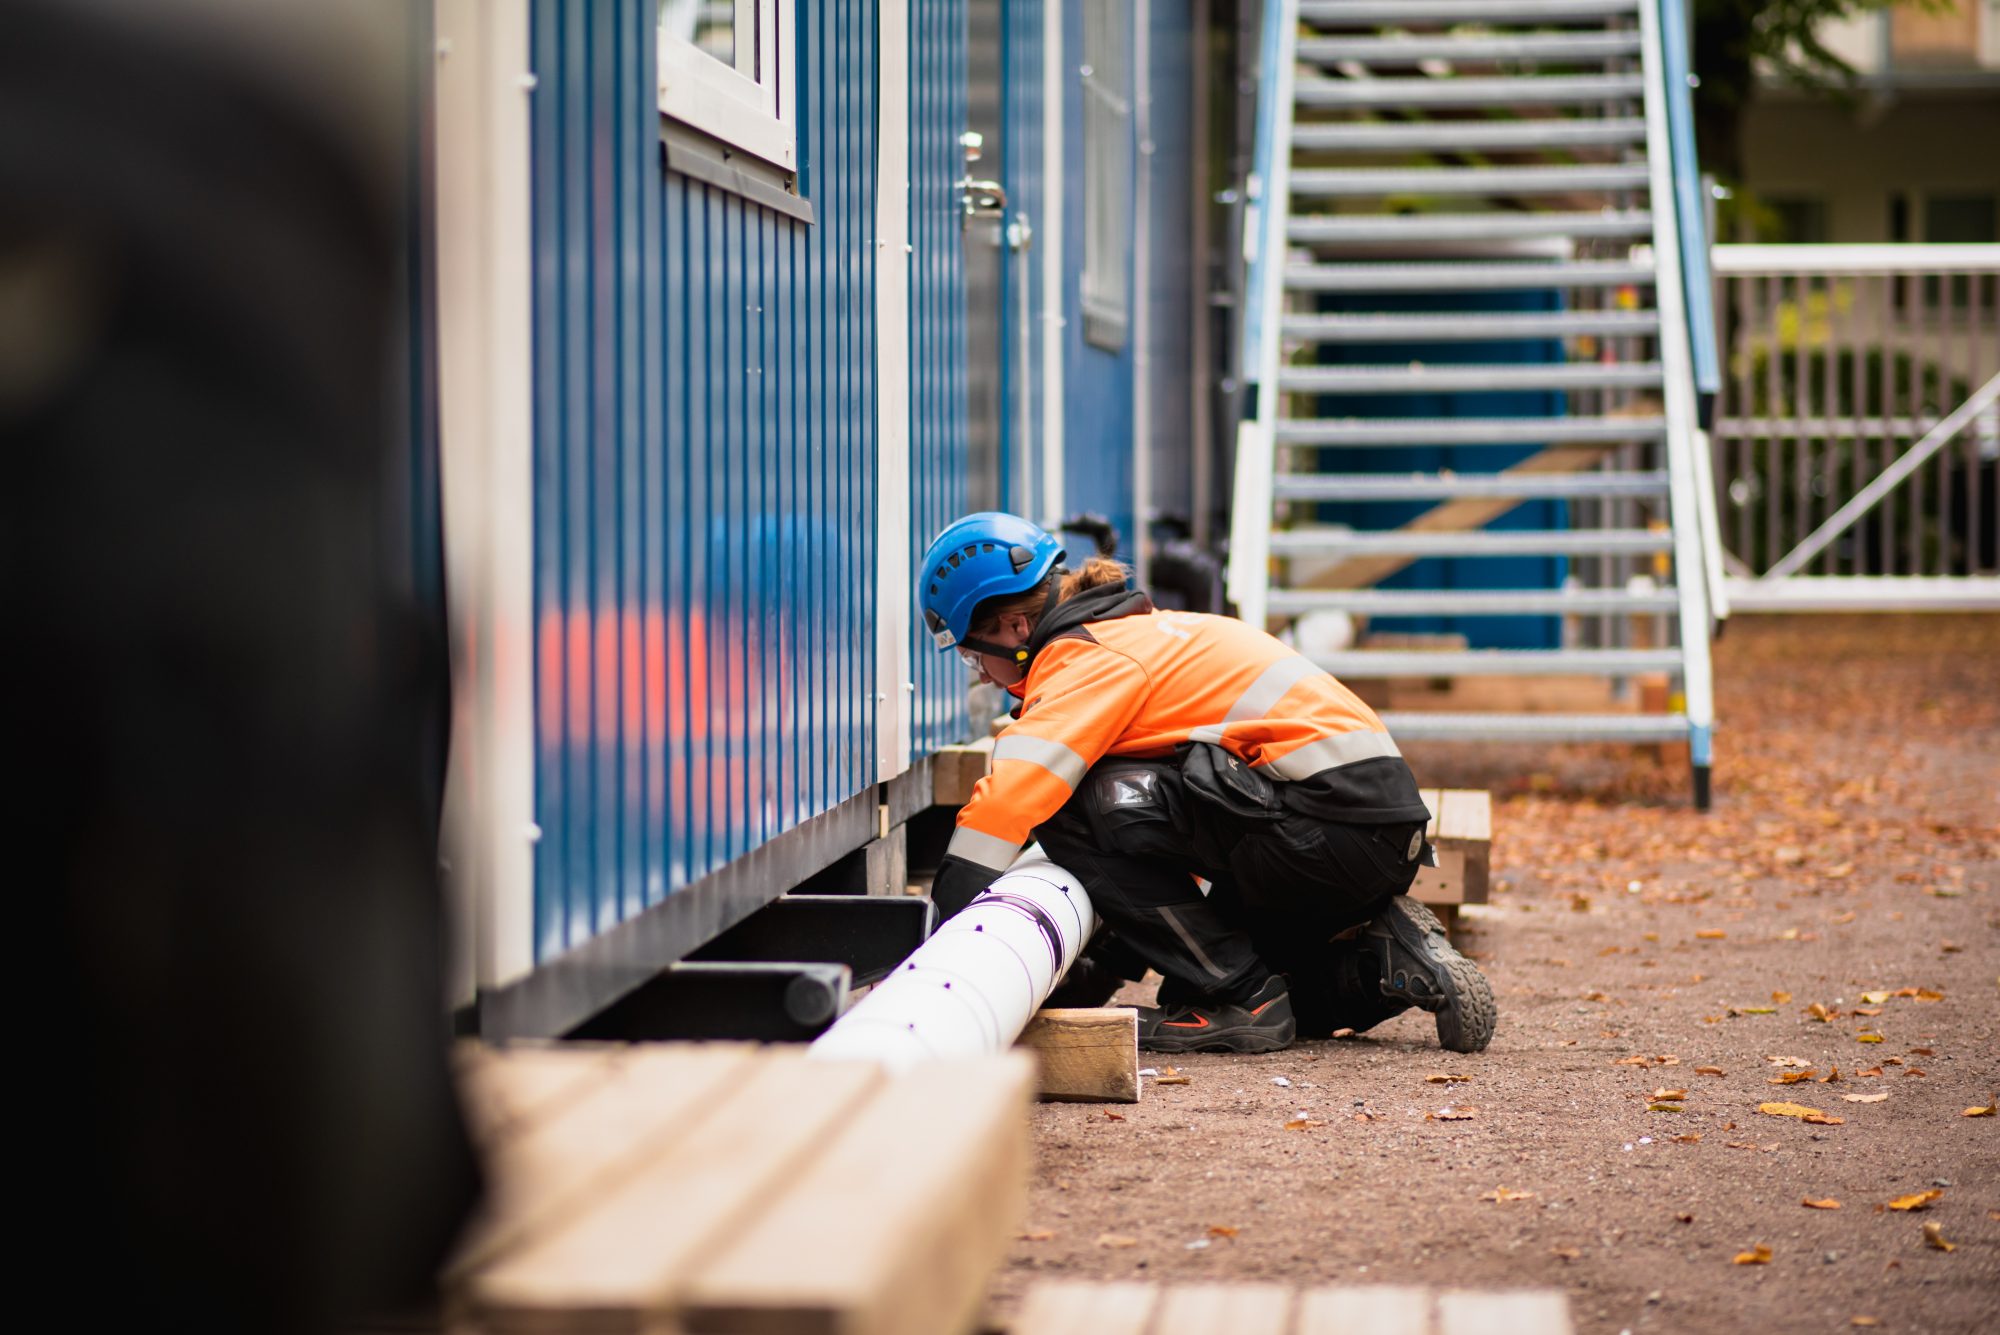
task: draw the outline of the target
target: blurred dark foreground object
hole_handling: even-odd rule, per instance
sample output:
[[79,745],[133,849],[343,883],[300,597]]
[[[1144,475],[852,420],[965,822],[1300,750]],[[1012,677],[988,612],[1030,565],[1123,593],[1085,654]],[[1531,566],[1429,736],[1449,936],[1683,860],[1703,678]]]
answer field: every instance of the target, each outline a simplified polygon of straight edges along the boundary
[[421,1303],[477,1187],[449,1076],[434,801],[443,639],[395,566],[396,468],[409,468],[393,386],[413,60],[401,4],[304,5],[0,0],[0,537],[6,590],[0,696],[11,791],[7,888],[17,1154],[30,1196],[14,1202],[33,1239],[16,1284],[81,1329],[317,1332]]

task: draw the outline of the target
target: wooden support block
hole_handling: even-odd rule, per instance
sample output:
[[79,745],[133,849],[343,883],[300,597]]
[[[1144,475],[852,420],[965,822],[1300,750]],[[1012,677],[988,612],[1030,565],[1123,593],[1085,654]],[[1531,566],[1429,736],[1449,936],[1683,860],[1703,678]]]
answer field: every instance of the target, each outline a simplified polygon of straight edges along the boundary
[[1359,1331],[1372,1335],[1432,1335],[1432,1302],[1430,1294],[1422,1288],[1394,1286],[1316,1288],[1301,1294],[1294,1335],[1356,1335]]
[[1152,1335],[1289,1335],[1294,1294],[1282,1285],[1258,1283],[1213,1283],[1169,1287],[1153,1318]]
[[[1161,1296],[1157,1285],[1135,1282],[1104,1282],[1073,1280],[1043,1280],[1030,1287],[1021,1312],[1010,1327],[1010,1335],[1145,1335],[1152,1329],[1151,1318]],[[1211,1328],[1218,1334],[1225,1328]]]
[[1037,1062],[1040,1098],[1051,1101],[1136,1103],[1140,1100],[1136,1009],[1128,1007],[1101,1008],[1046,1008],[1033,1015],[1019,1038],[1019,1045],[1033,1051]]
[[720,1089],[747,1069],[753,1049],[747,1045],[708,1044],[677,1046],[656,1054],[620,1058],[611,1078],[551,1116],[500,1142],[488,1158],[487,1195],[444,1270],[448,1286],[527,1239],[535,1229],[557,1226],[665,1144],[684,1133],[688,1121],[714,1102]]
[[700,1265],[680,1317],[686,1330],[704,1335],[943,1335],[972,1327],[990,1274],[1003,1258],[1024,1209],[1030,1153],[1027,1108],[1034,1081],[1033,1061],[1023,1052],[975,1061],[940,1063],[901,1074],[883,1084],[745,1229],[726,1239]]
[[966,744],[942,747],[933,757],[933,803],[940,806],[961,807],[971,796],[974,785],[990,771],[995,740],[991,735]]
[[596,1335],[639,1335],[669,1319],[703,1254],[742,1228],[808,1164],[821,1147],[882,1083],[882,1072],[874,1064],[813,1061],[798,1052],[762,1052],[742,1080],[717,1092],[709,1109],[700,1110],[681,1136],[612,1185],[575,1218],[542,1234],[473,1276],[465,1297],[478,1328],[489,1335],[552,1335],[585,1329]]
[[1421,795],[1433,815],[1426,833],[1438,853],[1438,867],[1420,867],[1410,894],[1436,911],[1465,903],[1486,903],[1490,892],[1491,802],[1488,791],[1424,789]]
[[1437,1299],[1439,1335],[1573,1335],[1567,1296],[1555,1290],[1521,1290],[1501,1292],[1445,1291]]

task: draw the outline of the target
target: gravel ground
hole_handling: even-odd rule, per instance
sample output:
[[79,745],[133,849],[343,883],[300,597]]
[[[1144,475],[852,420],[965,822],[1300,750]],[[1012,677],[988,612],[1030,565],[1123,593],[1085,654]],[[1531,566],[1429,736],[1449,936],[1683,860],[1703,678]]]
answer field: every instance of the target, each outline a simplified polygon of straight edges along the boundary
[[[2000,1090],[2000,616],[1740,619],[1716,648],[1720,722],[1714,811],[1691,810],[1686,767],[1633,747],[1410,748],[1422,784],[1490,787],[1495,795],[1494,902],[1468,922],[1463,945],[1487,970],[1501,1002],[1500,1030],[1489,1052],[1459,1057],[1438,1048],[1429,1017],[1413,1011],[1356,1039],[1301,1044],[1279,1055],[1171,1058],[1186,1084],[1150,1085],[1136,1107],[1043,1104],[1034,1115],[1037,1162],[1026,1225],[992,1291],[988,1316],[1002,1326],[1039,1276],[1562,1289],[1581,1331],[1835,1329],[1857,1324],[1914,1332],[2000,1329],[2000,1116],[1965,1116]],[[1823,1122],[1759,1113],[1778,1100],[1822,1111]],[[1924,1192],[1940,1193],[1913,1212],[1886,1207]]]

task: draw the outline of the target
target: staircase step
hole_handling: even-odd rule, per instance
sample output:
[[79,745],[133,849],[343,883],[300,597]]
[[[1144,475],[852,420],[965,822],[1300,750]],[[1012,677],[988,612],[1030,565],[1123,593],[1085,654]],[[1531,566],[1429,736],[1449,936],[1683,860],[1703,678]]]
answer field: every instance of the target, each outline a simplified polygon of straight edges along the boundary
[[1281,366],[1278,384],[1281,392],[1376,394],[1572,389],[1656,388],[1664,377],[1659,363],[1539,363],[1476,365],[1420,362],[1406,365],[1374,366]]
[[1436,78],[1426,77],[1298,80],[1295,85],[1295,102],[1302,106],[1331,107],[1551,106],[1640,99],[1643,94],[1643,77],[1636,73],[1600,75]]
[[1301,38],[1296,45],[1299,59],[1322,66],[1348,60],[1367,65],[1410,65],[1425,60],[1440,59],[1455,62],[1516,61],[1535,62],[1585,62],[1638,56],[1641,35],[1635,30],[1488,35],[1489,33]]
[[1276,443],[1281,446],[1313,447],[1340,446],[1549,445],[1583,443],[1659,442],[1666,438],[1663,417],[1579,417],[1283,419],[1276,424]]
[[1292,216],[1286,225],[1289,239],[1306,244],[1389,242],[1479,241],[1541,237],[1641,238],[1651,236],[1652,214],[1644,210],[1606,211],[1592,213],[1554,212]]
[[1683,663],[1678,649],[1619,650],[1615,649],[1420,651],[1358,649],[1310,656],[1315,665],[1342,678],[1581,675],[1628,676],[1655,672],[1678,673]]
[[1563,194],[1644,189],[1649,179],[1648,165],[1642,162],[1605,164],[1392,168],[1347,168],[1295,169],[1290,176],[1290,188],[1295,196],[1352,196],[1473,194],[1507,196]]
[[1648,554],[1671,550],[1672,534],[1665,530],[1584,528],[1546,531],[1477,529],[1466,531],[1404,530],[1382,531],[1302,530],[1274,532],[1269,539],[1269,552],[1275,556],[1409,556],[1419,558],[1494,557],[1506,556]]
[[1384,292],[1531,290],[1651,284],[1655,279],[1652,264],[1628,260],[1551,262],[1531,261],[1453,261],[1385,262],[1287,266],[1284,282],[1287,289],[1305,291]]
[[1363,121],[1294,124],[1290,141],[1296,150],[1436,150],[1537,149],[1636,144],[1644,143],[1645,129],[1643,119],[1566,117],[1507,120],[1466,119],[1402,123]]
[[1680,714],[1565,715],[1561,714],[1455,714],[1416,712],[1391,712],[1380,715],[1385,725],[1398,740],[1491,740],[1549,742],[1601,740],[1638,743],[1680,741],[1689,736],[1687,718]]
[[1659,314],[1652,310],[1622,311],[1567,310],[1550,312],[1498,313],[1474,312],[1428,313],[1351,313],[1285,316],[1280,325],[1284,338],[1308,343],[1416,343],[1563,338],[1578,335],[1648,337],[1658,333]]
[[1633,593],[1622,589],[1452,590],[1311,590],[1273,587],[1267,596],[1267,611],[1284,617],[1319,610],[1346,611],[1374,616],[1482,616],[1624,614],[1667,613],[1678,609],[1678,596],[1672,588]]
[[1440,500],[1473,497],[1522,499],[1549,498],[1664,497],[1668,491],[1668,474],[1658,470],[1569,473],[1347,474],[1280,474],[1273,479],[1274,499],[1319,501]]
[[1474,22],[1490,26],[1541,24],[1553,21],[1603,20],[1635,14],[1638,0],[1301,0],[1300,20],[1317,27],[1367,27],[1382,24],[1409,25],[1428,23]]

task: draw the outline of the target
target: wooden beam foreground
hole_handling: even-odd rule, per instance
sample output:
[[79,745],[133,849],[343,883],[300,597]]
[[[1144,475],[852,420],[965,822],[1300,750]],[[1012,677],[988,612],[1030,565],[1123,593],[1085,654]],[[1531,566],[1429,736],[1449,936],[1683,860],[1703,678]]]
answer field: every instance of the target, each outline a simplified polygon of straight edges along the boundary
[[1434,1291],[1416,1287],[1315,1288],[1296,1293],[1280,1285],[1262,1283],[1161,1285],[1133,1282],[1046,1280],[1033,1286],[1009,1331],[1013,1335],[1329,1335],[1573,1335],[1567,1298],[1553,1289],[1496,1292]]

